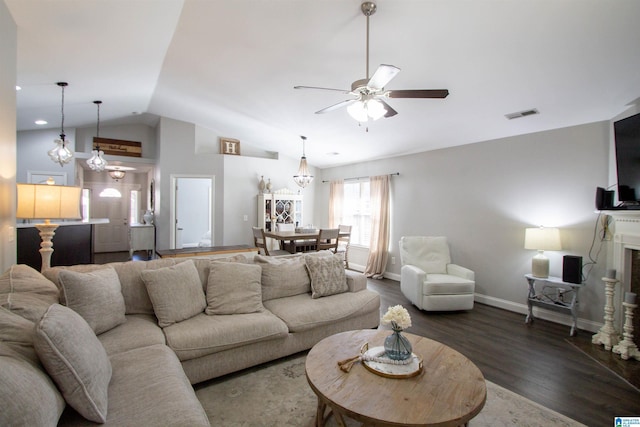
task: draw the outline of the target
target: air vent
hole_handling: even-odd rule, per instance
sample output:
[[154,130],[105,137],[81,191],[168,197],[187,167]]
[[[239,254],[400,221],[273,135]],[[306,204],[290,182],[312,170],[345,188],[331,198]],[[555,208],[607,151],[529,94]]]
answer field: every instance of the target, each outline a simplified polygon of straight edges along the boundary
[[513,113],[507,114],[506,113],[505,117],[510,120],[527,116],[532,115],[539,114],[538,110],[534,108],[535,109],[531,109]]

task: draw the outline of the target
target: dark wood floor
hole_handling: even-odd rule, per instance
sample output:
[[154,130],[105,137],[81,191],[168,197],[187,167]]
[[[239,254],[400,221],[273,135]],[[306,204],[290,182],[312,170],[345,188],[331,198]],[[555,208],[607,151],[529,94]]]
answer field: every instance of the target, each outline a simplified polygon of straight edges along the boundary
[[[570,327],[538,319],[531,325],[525,325],[523,315],[476,303],[473,310],[465,312],[428,313],[417,309],[402,295],[398,281],[369,279],[368,286],[381,294],[381,315],[389,306],[401,304],[411,313],[412,325],[408,332],[433,339],[452,347],[472,360],[483,373],[486,379],[589,426],[613,426],[614,416],[640,416],[640,392],[625,381],[566,341]],[[579,336],[591,337],[592,332],[578,331]],[[640,363],[632,360],[627,363]]]

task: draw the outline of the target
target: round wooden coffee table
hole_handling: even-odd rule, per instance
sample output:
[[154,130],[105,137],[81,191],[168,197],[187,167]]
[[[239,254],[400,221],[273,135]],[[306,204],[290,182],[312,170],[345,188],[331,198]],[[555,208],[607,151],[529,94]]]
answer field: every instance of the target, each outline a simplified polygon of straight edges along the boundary
[[[345,416],[368,425],[395,426],[457,426],[464,425],[481,411],[486,401],[486,387],[483,375],[473,363],[460,353],[434,340],[403,332],[411,342],[414,353],[423,359],[423,371],[416,376],[399,379],[382,377],[368,370],[358,361],[348,373],[341,371],[336,362],[358,355],[363,344],[368,342],[370,347],[381,346],[384,340],[391,332],[387,330],[360,330],[340,333],[322,340],[311,349],[307,357],[305,367],[308,383],[318,398],[316,426],[324,426],[327,417],[333,413],[339,425],[343,426]],[[327,406],[331,411],[326,414]]]

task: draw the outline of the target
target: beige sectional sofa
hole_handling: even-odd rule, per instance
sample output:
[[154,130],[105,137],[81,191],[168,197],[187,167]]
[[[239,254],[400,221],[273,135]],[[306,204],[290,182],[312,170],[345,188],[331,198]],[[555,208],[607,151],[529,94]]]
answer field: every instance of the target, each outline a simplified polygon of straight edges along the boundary
[[179,258],[51,268],[42,274],[25,265],[15,265],[0,277],[0,394],[5,407],[0,415],[0,425],[115,425],[208,426],[209,421],[192,388],[194,384],[310,348],[322,338],[341,331],[378,327],[380,315],[380,295],[367,289],[365,276],[344,269],[338,256],[321,253],[275,257],[256,256],[252,261],[241,256],[225,259]]

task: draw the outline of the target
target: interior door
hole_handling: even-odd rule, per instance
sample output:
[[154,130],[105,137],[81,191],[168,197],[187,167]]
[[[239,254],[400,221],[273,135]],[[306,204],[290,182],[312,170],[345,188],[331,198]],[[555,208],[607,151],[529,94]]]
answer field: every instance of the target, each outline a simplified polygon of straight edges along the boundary
[[91,202],[92,218],[105,218],[109,219],[109,224],[96,224],[94,238],[94,252],[117,252],[129,250],[128,227],[129,197],[129,192],[125,185],[109,185],[109,187],[117,190],[121,193],[121,197],[101,197],[100,194],[106,189],[106,185],[91,185]]
[[174,239],[174,248],[178,249],[186,247],[205,246],[213,246],[212,226],[213,210],[213,177],[174,176],[174,216],[175,220]]

